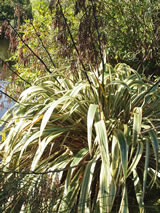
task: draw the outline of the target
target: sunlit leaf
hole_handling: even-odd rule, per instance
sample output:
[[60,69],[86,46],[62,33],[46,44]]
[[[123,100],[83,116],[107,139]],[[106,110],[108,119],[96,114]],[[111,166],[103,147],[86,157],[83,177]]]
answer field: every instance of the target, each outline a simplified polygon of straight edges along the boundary
[[137,138],[140,133],[141,129],[142,115],[142,108],[138,107],[134,109],[134,114],[133,129],[133,144],[135,145],[137,142]]
[[88,143],[90,154],[92,153],[92,135],[93,129],[92,131],[93,123],[96,111],[98,107],[98,105],[96,105],[92,104],[92,106],[91,104],[88,110],[87,121],[87,129],[88,139]]
[[127,170],[128,166],[128,149],[126,140],[122,131],[118,131],[116,137],[117,135],[117,138],[119,142],[121,156],[121,160],[122,164],[123,172],[125,178],[127,177],[127,173],[128,169]]

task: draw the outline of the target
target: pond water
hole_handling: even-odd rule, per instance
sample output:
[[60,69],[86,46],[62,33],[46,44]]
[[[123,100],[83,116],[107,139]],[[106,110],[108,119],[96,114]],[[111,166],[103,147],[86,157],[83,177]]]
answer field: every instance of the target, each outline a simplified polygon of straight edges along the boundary
[[9,46],[9,41],[5,39],[0,39],[0,58],[4,60],[8,58],[9,54],[8,50]]
[[4,94],[2,93],[5,92],[6,92],[6,87],[8,86],[9,82],[8,80],[7,82],[7,75],[8,77],[7,73],[4,73],[3,68],[3,64],[2,60],[4,60],[8,58],[9,56],[8,48],[9,46],[9,41],[4,39],[0,39],[0,119],[1,119],[3,115],[7,110],[8,109],[14,104],[13,101]]
[[6,96],[7,95],[5,95],[1,93],[6,91],[5,90],[6,86],[10,83],[8,81],[0,80],[0,120],[4,114],[7,110],[8,109],[12,106],[13,106],[14,102],[12,101],[11,100],[11,99]]

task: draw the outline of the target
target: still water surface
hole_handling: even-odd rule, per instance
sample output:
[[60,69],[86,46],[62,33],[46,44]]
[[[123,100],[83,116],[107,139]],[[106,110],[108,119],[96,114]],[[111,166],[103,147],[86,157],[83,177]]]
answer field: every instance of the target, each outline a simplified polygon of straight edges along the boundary
[[2,93],[1,91],[6,92],[5,90],[9,83],[9,81],[7,81],[7,74],[4,75],[2,65],[3,67],[3,64],[1,60],[2,59],[4,60],[8,58],[9,56],[8,48],[9,46],[9,41],[4,39],[0,39],[0,120],[4,114],[7,110],[8,109],[14,104],[13,101],[3,94]]
[[[7,110],[8,109],[12,106],[13,106],[14,102],[12,101],[6,96],[0,92],[0,118],[2,118],[2,117]],[[5,88],[9,83],[8,81],[0,80],[0,91],[1,89],[4,93],[5,92]]]
[[4,39],[0,39],[0,58],[4,60],[8,58],[9,56],[8,47],[9,49],[9,41]]

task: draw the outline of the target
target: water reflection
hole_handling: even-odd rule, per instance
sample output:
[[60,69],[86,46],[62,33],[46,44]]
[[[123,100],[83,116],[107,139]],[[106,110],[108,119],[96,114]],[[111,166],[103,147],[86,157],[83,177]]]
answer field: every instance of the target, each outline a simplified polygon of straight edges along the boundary
[[[12,106],[13,106],[14,102],[9,98],[0,92],[0,117],[1,119],[3,115],[7,110],[8,109]],[[0,80],[0,90],[4,92],[5,92],[6,89],[5,89],[9,83],[9,82],[2,80]]]
[[7,110],[8,109],[14,104],[12,100],[4,94],[1,92],[5,92],[7,93],[6,89],[9,84],[8,80],[7,82],[7,77],[9,74],[9,72],[7,68],[7,64],[3,63],[3,60],[7,59],[9,56],[8,47],[9,49],[9,40],[1,39],[0,40],[0,119],[1,119],[3,115]]
[[9,40],[4,39],[0,39],[0,58],[4,60],[8,58],[9,56],[8,47],[9,49]]

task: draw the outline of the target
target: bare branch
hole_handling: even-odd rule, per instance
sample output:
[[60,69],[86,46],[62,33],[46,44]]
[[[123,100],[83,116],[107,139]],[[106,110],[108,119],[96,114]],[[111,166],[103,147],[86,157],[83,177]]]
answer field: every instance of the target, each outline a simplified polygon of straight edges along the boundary
[[[22,42],[30,51],[44,66],[47,72],[52,73],[44,61],[32,50],[22,37],[17,31],[10,23],[10,22],[7,17],[3,15],[6,20],[7,20],[9,25],[20,39]],[[57,82],[60,86],[61,84],[60,83],[54,75],[54,78]],[[2,14],[3,14],[1,10],[0,12]]]
[[26,83],[30,85],[32,84],[30,83],[24,79],[19,75],[18,76],[17,72],[14,71],[8,64],[8,63],[1,58],[0,59],[1,61],[6,64],[10,71],[11,71],[22,80]]
[[85,67],[83,61],[81,57],[78,49],[75,42],[73,37],[69,26],[67,22],[67,20],[63,12],[62,6],[59,0],[58,0],[58,4],[60,8],[63,18],[65,22],[65,24],[67,28],[69,34],[74,47],[76,51],[78,56],[83,69],[86,77],[90,85],[91,89],[94,95],[94,93],[93,89],[91,83],[91,82],[89,78]]
[[42,45],[44,49],[48,55],[51,62],[54,67],[56,67],[55,63],[53,61],[51,56],[49,52],[45,46],[40,36],[37,32],[32,22],[30,22],[36,34]]
[[14,101],[14,102],[19,103],[17,100],[10,96],[6,93],[1,90],[0,91],[0,92],[8,97]]
[[[102,86],[104,90],[104,79],[105,67],[103,55],[102,51],[101,38],[100,34],[99,29],[98,23],[96,15],[96,3],[93,3],[93,0],[91,0],[93,11],[93,15],[95,20],[95,24],[98,37],[98,45],[100,53],[100,55],[102,63],[103,68],[102,77]],[[102,108],[104,112],[104,106],[105,108],[104,101],[104,96],[102,91]]]

